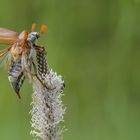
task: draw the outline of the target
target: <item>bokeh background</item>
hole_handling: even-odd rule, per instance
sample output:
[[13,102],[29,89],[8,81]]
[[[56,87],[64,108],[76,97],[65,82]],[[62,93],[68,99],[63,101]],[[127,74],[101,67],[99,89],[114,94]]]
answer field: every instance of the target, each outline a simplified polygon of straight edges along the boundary
[[[50,67],[62,75],[66,83],[65,94],[63,101],[67,107],[67,111],[65,117],[65,124],[68,129],[64,134],[64,140],[140,140],[140,0],[57,0],[26,0],[22,1],[16,0],[5,0],[0,2],[0,27],[5,27],[20,32],[25,29],[29,31],[33,22],[37,23],[38,31],[41,24],[44,23],[48,26],[48,33],[42,36],[39,42],[45,45],[48,53],[48,60]],[[19,100],[11,88],[7,78],[7,70],[2,67],[0,69],[0,140],[30,140],[34,139],[30,135],[30,115],[29,115],[32,91],[31,85],[26,81],[23,86],[21,92],[23,99]],[[1,50],[7,46],[0,45]]]

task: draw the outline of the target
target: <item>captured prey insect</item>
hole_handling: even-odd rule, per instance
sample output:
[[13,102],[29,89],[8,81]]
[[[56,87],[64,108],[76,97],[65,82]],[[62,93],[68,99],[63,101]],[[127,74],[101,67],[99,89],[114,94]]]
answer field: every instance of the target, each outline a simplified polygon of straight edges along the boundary
[[[42,24],[39,32],[35,32],[35,24],[32,24],[32,27],[31,32],[23,31],[18,35],[18,33],[4,28],[0,28],[0,44],[9,45],[9,47],[0,51],[0,57],[3,57],[2,61],[10,62],[8,75],[9,83],[10,81],[12,87],[20,99],[20,90],[26,77],[30,80],[32,81],[33,77],[35,77],[39,80],[42,85],[48,89],[49,89],[44,82],[43,78],[45,74],[47,74],[49,71],[47,63],[45,56],[45,49],[43,46],[39,45],[36,44],[37,39],[39,38],[41,34],[45,33],[47,30],[47,26]],[[32,68],[33,66],[33,70],[32,72]]]

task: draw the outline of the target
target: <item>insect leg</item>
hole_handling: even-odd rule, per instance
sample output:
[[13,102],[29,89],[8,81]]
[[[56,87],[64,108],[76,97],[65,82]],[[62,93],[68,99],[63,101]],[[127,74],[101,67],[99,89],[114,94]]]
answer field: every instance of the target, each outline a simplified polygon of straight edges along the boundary
[[48,90],[52,90],[56,88],[54,88],[51,89],[45,85],[41,79],[41,77],[40,79],[37,73],[37,69],[36,66],[34,62],[32,62],[34,69],[35,73],[31,75],[34,76],[35,76],[43,86],[44,87]]
[[44,46],[38,45],[35,44],[34,46],[36,50],[36,51],[45,52],[45,50]]
[[34,76],[35,76],[44,87],[49,90],[49,89],[42,81],[38,76],[37,74],[37,70],[36,66],[34,62],[32,62],[34,69],[35,73],[31,74]]

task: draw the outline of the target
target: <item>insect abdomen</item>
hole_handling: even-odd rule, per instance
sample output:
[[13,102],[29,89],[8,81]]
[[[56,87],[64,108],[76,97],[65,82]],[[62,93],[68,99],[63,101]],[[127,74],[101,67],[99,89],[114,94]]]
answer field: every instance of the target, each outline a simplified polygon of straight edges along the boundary
[[20,97],[19,92],[22,85],[24,81],[25,77],[22,70],[21,61],[17,62],[13,62],[9,70],[9,73],[8,78],[10,82],[12,87],[19,97]]

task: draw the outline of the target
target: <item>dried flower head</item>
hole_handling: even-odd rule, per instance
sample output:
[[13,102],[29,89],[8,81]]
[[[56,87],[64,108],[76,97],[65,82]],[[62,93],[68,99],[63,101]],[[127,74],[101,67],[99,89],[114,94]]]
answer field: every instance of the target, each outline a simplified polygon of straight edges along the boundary
[[32,129],[31,133],[33,136],[42,138],[44,140],[59,140],[61,139],[61,135],[64,130],[64,128],[60,126],[60,122],[64,122],[63,117],[66,108],[63,106],[61,98],[63,95],[64,82],[61,77],[62,76],[59,76],[51,70],[50,71],[48,75],[47,73],[44,77],[46,83],[50,90],[47,89],[42,86],[38,80],[34,78],[33,87],[34,92],[32,96],[33,102],[32,100],[31,106],[32,104],[31,116],[32,114],[31,122],[33,130]]

